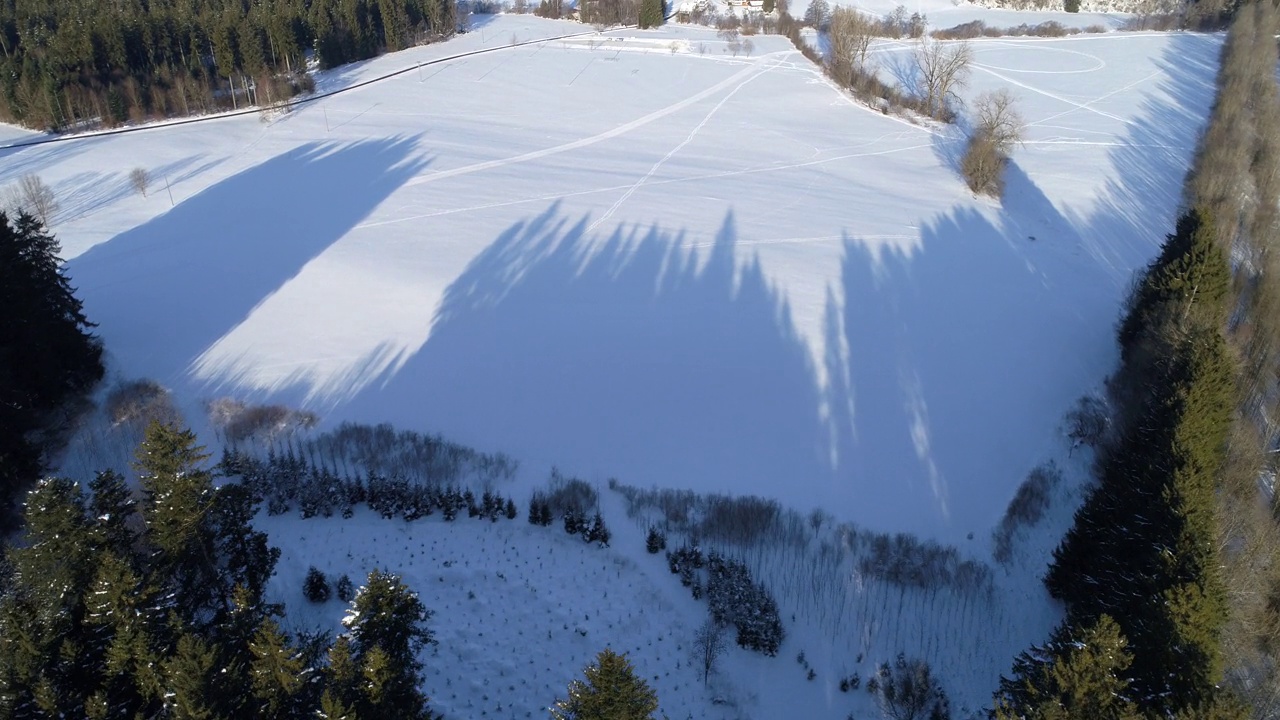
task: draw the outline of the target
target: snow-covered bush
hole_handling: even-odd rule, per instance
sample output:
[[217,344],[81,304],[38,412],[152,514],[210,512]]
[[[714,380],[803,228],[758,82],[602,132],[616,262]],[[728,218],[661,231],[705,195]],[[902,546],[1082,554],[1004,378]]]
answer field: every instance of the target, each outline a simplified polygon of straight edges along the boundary
[[355,596],[355,587],[348,575],[344,574],[338,579],[335,585],[335,594],[340,601],[349,603]]
[[651,526],[648,531],[646,539],[646,548],[648,553],[653,554],[657,554],[666,548],[666,535],[655,527]]
[[743,563],[712,553],[707,560],[709,579],[706,592],[710,611],[717,622],[732,625],[737,629],[737,643],[742,647],[772,656],[776,655],[783,639],[784,634],[776,602],[767,590],[753,581],[749,571]]
[[328,601],[331,595],[331,589],[325,574],[314,566],[310,566],[304,581],[303,593],[307,600],[313,603],[322,603]]

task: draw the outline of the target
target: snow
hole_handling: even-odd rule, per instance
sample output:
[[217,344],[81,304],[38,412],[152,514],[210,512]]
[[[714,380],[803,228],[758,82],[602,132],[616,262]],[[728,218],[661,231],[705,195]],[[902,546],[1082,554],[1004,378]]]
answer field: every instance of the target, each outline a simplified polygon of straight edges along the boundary
[[[1028,470],[1048,458],[1074,469],[1050,521],[1022,539],[1019,560],[996,573],[1001,630],[974,648],[936,640],[950,612],[908,597],[915,626],[863,633],[866,670],[900,649],[929,655],[960,681],[952,694],[976,708],[1019,649],[1045,637],[1057,614],[1035,579],[1069,519],[1087,463],[1066,457],[1060,419],[1079,395],[1097,389],[1116,361],[1112,327],[1131,275],[1152,257],[1175,218],[1182,176],[1210,102],[1220,36],[1147,33],[975,41],[977,67],[965,95],[1007,87],[1028,122],[1026,143],[1016,151],[1003,204],[972,197],[954,171],[963,141],[957,129],[920,125],[870,110],[839,93],[783,37],[753,36],[754,51],[733,58],[711,29],[674,26],[521,47],[429,66],[270,118],[250,116],[0,152],[0,185],[37,171],[62,200],[54,228],[118,377],[151,377],[169,387],[194,418],[202,401],[226,394],[318,410],[327,428],[343,420],[389,422],[519,458],[525,491],[553,464],[590,480],[773,497],[804,512],[814,507],[873,531],[917,533],[989,562],[991,530]],[[485,678],[516,684],[523,703],[547,703],[604,642],[632,649],[670,707],[713,718],[721,711],[663,643],[689,636],[700,610],[612,507],[616,550],[596,551],[558,533],[515,524],[270,519],[271,540],[285,550],[277,591],[296,609],[307,564],[359,576],[378,565],[403,572],[437,614],[443,662],[430,661],[429,689],[453,717],[476,717]],[[799,619],[779,660],[736,654],[722,680],[745,716],[841,717],[870,708],[831,690],[859,648],[853,637],[834,638],[821,621]],[[460,51],[582,31],[581,24],[499,15],[455,41],[380,58],[325,75],[319,85],[329,90]],[[489,612],[506,627],[552,627],[554,637],[522,656],[523,641],[490,647],[473,636]],[[873,54],[886,76],[909,77],[908,44],[878,42]],[[139,165],[153,174],[146,198],[133,193],[127,173]],[[811,685],[790,659],[802,648],[821,677]],[[339,609],[294,617],[338,627]],[[533,569],[529,556],[555,547],[555,566]],[[446,554],[465,563],[439,579]]]
[[[645,36],[712,45],[708,53],[624,52],[554,43],[459,60],[309,105],[271,124],[249,117],[21,150],[8,156],[3,180],[36,167],[63,199],[56,230],[71,259],[69,269],[121,373],[158,379],[190,402],[230,393],[302,403],[336,420],[387,421],[593,477],[618,476],[628,483],[771,495],[877,529],[910,531],[954,542],[991,528],[1005,499],[1055,438],[1057,422],[1075,397],[1097,385],[1114,361],[1110,328],[1131,273],[1149,259],[1173,217],[1181,175],[1208,99],[1218,39],[1191,34],[979,41],[971,93],[1008,86],[1029,121],[1027,145],[1016,153],[1004,206],[972,198],[952,169],[962,141],[954,134],[879,115],[839,95],[779,37],[758,37],[752,57],[729,58],[701,28],[677,27]],[[582,27],[505,16],[486,26],[501,37]],[[384,57],[345,72],[351,82],[419,58]],[[156,179],[146,198],[132,193],[126,172],[143,161]],[[883,44],[875,55],[886,69],[905,63],[906,45]]]

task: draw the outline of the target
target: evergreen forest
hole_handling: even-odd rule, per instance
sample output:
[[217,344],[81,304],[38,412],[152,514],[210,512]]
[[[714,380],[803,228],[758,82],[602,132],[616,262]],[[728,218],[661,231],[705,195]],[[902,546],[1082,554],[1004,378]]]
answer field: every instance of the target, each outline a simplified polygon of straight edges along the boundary
[[307,58],[325,69],[450,36],[457,28],[455,0],[185,0],[1,0],[0,13],[0,120],[41,129],[61,129],[101,123],[109,126],[132,120],[204,113],[250,104],[269,105],[311,87]]

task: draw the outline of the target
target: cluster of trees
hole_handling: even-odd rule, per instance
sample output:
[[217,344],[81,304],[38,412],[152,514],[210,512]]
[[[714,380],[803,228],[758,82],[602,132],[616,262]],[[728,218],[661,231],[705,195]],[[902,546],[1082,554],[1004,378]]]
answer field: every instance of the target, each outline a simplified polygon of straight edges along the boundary
[[[577,4],[578,19],[582,22],[600,26],[625,25],[636,25],[642,29],[661,26],[666,20],[666,7],[665,0],[580,0]],[[543,17],[554,18],[566,17],[569,13],[569,3],[565,0],[542,0],[533,13]]]
[[40,474],[47,453],[75,413],[75,407],[103,376],[102,349],[64,272],[59,245],[36,217],[23,213],[12,219],[0,212],[0,530],[7,534],[13,527],[12,504]]
[[884,714],[892,720],[950,720],[951,714],[949,698],[927,663],[918,659],[909,659],[901,652],[892,665],[886,662],[879,666],[874,676],[868,679],[866,688],[876,699]]
[[736,641],[740,647],[775,657],[785,636],[776,602],[766,588],[753,580],[745,564],[711,552],[707,559],[708,578],[706,593],[709,611],[715,622],[733,627],[737,630]]
[[[736,642],[740,647],[775,657],[785,636],[776,601],[766,587],[753,580],[749,570],[745,564],[713,552],[705,555],[697,545],[687,543],[666,554],[669,570],[680,577],[683,585],[690,588],[695,599],[707,598],[710,618],[716,625],[736,628]],[[707,577],[704,582],[701,576],[705,568]]]
[[440,512],[446,521],[454,521],[465,508],[468,517],[496,521],[501,517],[514,520],[518,513],[514,500],[486,489],[478,499],[471,489],[416,483],[399,474],[388,476],[374,471],[365,476],[341,477],[326,467],[313,465],[306,459],[289,451],[281,456],[271,451],[265,461],[244,452],[227,448],[218,467],[227,476],[238,477],[255,496],[266,500],[268,514],[279,515],[296,509],[305,518],[317,516],[330,517],[337,511],[345,518],[352,517],[356,505],[365,504],[385,518],[399,517],[411,521]]
[[304,596],[310,602],[318,604],[326,602],[335,595],[341,602],[349,602],[354,599],[356,589],[348,575],[343,574],[331,585],[326,574],[314,566],[310,566],[304,580],[303,591]]
[[[1067,618],[1048,646],[1023,653],[1015,666],[1015,677],[1003,683],[995,705],[1010,717],[1057,717],[1055,708],[1070,700],[1068,716],[1087,716],[1091,708],[1104,707],[1104,717],[1124,717],[1128,707],[1158,716],[1242,717],[1234,699],[1218,687],[1223,678],[1222,630],[1227,612],[1219,552],[1215,499],[1217,474],[1223,465],[1234,403],[1236,365],[1223,334],[1232,280],[1225,252],[1216,242],[1211,215],[1197,208],[1185,214],[1136,289],[1118,332],[1122,364],[1112,383],[1118,414],[1115,438],[1100,454],[1098,483],[1076,515],[1073,526],[1057,549],[1045,581],[1049,591],[1067,605]],[[1128,650],[1124,652],[1079,651],[1079,639],[1093,637]],[[1057,687],[1073,672],[1070,688]],[[1083,660],[1100,664],[1082,669]]]
[[[551,525],[558,516],[562,519],[565,532],[570,535],[577,535],[586,543],[593,543],[606,548],[613,537],[598,509],[598,495],[592,487],[580,479],[568,479],[560,476],[558,470],[553,469],[550,492],[535,491],[530,502],[528,520],[530,524],[546,527]],[[592,518],[587,520],[590,509]]]
[[[904,109],[947,122],[955,120],[955,94],[966,82],[972,60],[972,50],[966,42],[940,43],[926,36],[927,17],[917,14],[909,16],[901,5],[887,18],[876,18],[851,8],[837,7],[833,10],[823,1],[810,3],[803,23],[825,32],[829,51],[825,57],[818,55],[800,35],[800,24],[784,13],[777,24],[778,32],[789,37],[798,50],[821,67],[832,80],[862,101],[885,112]],[[876,37],[900,38],[905,36],[916,40],[912,58],[915,66],[914,83],[911,87],[900,87],[884,82],[868,61],[869,43]]]
[[78,483],[63,479],[44,479],[28,494],[23,541],[8,548],[9,568],[0,597],[0,717],[83,717],[98,720],[144,717],[231,718],[385,717],[428,718],[427,699],[421,694],[419,650],[432,639],[426,623],[431,614],[397,576],[375,571],[354,597],[345,623],[346,631],[330,648],[323,642],[299,643],[284,634],[275,621],[284,608],[266,601],[264,591],[280,553],[249,523],[257,509],[248,488],[236,483],[216,485],[191,432],[153,422],[136,454],[141,498],[137,500],[124,478],[112,472],[101,473],[90,483],[88,497]]
[[368,425],[344,422],[333,430],[316,435],[298,433],[315,424],[315,417],[309,413],[276,406],[246,405],[225,398],[209,404],[209,416],[221,438],[235,451],[255,457],[266,455],[291,456],[304,461],[306,465],[345,479],[374,474],[405,477],[412,483],[441,487],[452,485],[489,486],[514,478],[519,463],[502,453],[484,453],[438,436],[397,429],[388,424]]
[[331,67],[450,35],[456,30],[455,0],[206,0],[183,2],[176,0],[127,0],[105,7],[93,0],[11,0],[0,5],[0,119],[33,127],[59,128],[86,121],[113,123],[150,116],[200,113],[240,102],[241,96],[258,103],[273,102],[310,86],[305,74],[305,53],[314,50],[322,67]]

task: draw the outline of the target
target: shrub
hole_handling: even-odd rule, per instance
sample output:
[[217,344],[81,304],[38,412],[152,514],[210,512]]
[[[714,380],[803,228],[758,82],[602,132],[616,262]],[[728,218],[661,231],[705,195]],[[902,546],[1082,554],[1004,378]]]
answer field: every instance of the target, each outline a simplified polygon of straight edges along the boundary
[[304,583],[303,593],[307,600],[313,603],[322,603],[328,601],[330,597],[331,591],[328,581],[324,573],[314,566],[311,566],[308,571]]
[[1060,23],[1053,21],[1045,21],[1031,28],[1027,34],[1039,37],[1062,37],[1070,34],[1074,34],[1079,31],[1073,28],[1069,29]]
[[950,717],[949,699],[932,674],[929,666],[924,660],[908,660],[900,653],[891,669],[888,663],[880,665],[875,688],[868,681],[868,690],[876,695],[883,712],[894,720],[942,720]]
[[217,427],[221,428],[227,441],[234,445],[250,439],[270,440],[282,434],[286,434],[296,428],[310,428],[315,426],[319,419],[314,413],[290,409],[280,405],[252,405],[230,398],[222,398],[209,402],[206,408],[211,421]]
[[975,127],[969,139],[961,164],[961,172],[971,190],[976,193],[1000,197],[1004,190],[1003,176],[1009,154],[1014,146],[1021,141],[1024,123],[1022,118],[1014,106],[1013,96],[1006,90],[980,94],[975,103],[976,117]]
[[115,424],[135,421],[144,424],[155,421],[171,425],[179,420],[178,413],[167,390],[152,380],[142,380],[119,382],[108,394],[104,402],[104,410],[109,420]]
[[1092,395],[1079,398],[1075,406],[1067,415],[1068,436],[1073,441],[1072,450],[1081,445],[1095,447],[1103,441],[1110,426],[1110,413],[1106,402],[1101,398]]
[[149,180],[149,175],[146,169],[138,167],[131,170],[129,176],[131,184],[136,191],[144,197],[146,197]]
[[552,468],[549,491],[546,496],[546,501],[552,512],[558,515],[573,511],[582,516],[598,505],[598,493],[591,485],[581,479],[564,477],[557,469]]
[[1065,11],[1069,13],[1078,13],[1080,10],[1080,0],[1064,0],[1063,6]]
[[1061,472],[1052,461],[1034,468],[1019,487],[1006,509],[1004,516],[994,533],[995,547],[994,558],[1003,564],[1010,561],[1012,554],[1012,536],[1020,526],[1033,526],[1039,522],[1050,505],[1052,492],[1061,480]]
[[970,136],[961,163],[961,172],[970,190],[977,194],[998,198],[1002,196],[1004,188],[1003,174],[1007,164],[1007,157],[1000,153],[997,145],[988,134],[979,131]]
[[988,29],[984,22],[980,20],[975,20],[970,22],[957,25],[950,28],[937,30],[931,33],[932,37],[943,40],[972,39],[982,36],[986,33]]

